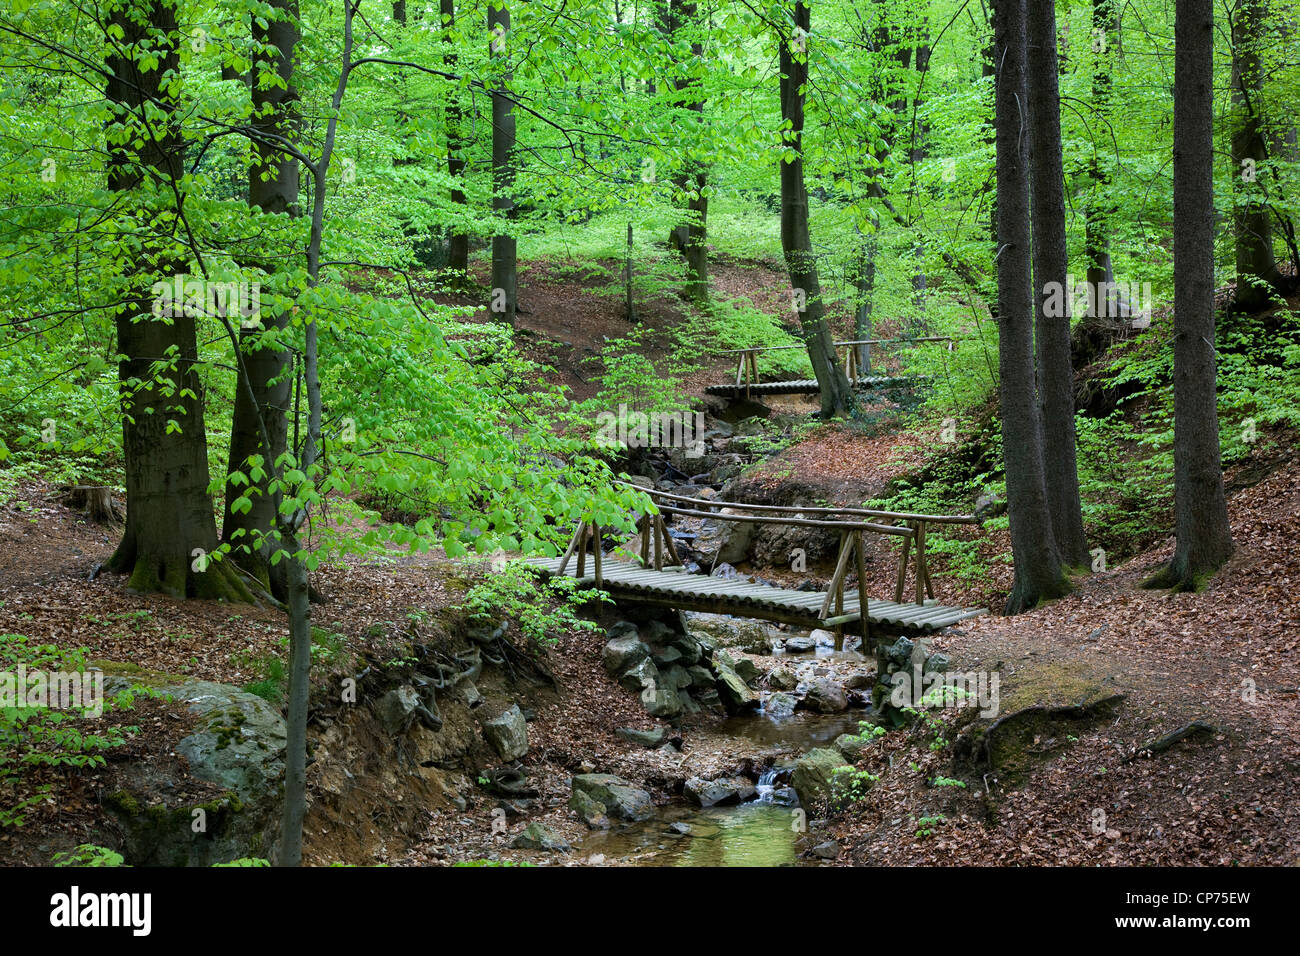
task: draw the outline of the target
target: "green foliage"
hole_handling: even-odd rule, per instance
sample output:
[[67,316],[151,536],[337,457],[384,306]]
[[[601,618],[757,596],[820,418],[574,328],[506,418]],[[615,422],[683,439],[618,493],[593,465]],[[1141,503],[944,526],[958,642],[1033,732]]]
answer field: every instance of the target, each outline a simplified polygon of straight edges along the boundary
[[72,851],[58,852],[53,855],[52,862],[55,867],[124,867],[124,857],[119,853],[107,848],[93,844],[81,844]]
[[946,822],[947,818],[942,814],[938,814],[933,816],[923,816],[916,819],[918,828],[915,835],[918,839],[923,839],[932,836],[935,828],[941,824]]
[[[81,710],[76,707],[27,706],[27,700],[15,700],[16,706],[0,706],[0,788],[13,789],[21,782],[23,768],[39,766],[79,768],[104,766],[104,752],[125,742],[125,734],[136,728],[109,726],[95,733],[87,733],[79,722],[97,716],[93,713],[94,701],[85,701],[92,706]],[[16,677],[21,667],[30,675],[36,672],[76,674],[78,681],[85,679],[87,659],[84,649],[63,650],[52,645],[35,643],[19,634],[2,634],[0,638],[0,677],[16,685]],[[47,795],[50,787],[46,784],[35,787],[26,797],[7,797],[0,805],[0,828],[22,825],[27,811]],[[132,692],[125,692],[102,702],[103,714],[119,709],[129,709],[136,695]]]
[[1096,420],[1080,415],[1076,417],[1080,491],[1086,528],[1090,543],[1105,550],[1111,563],[1144,548],[1172,526],[1173,463],[1172,422],[1163,412],[1157,412],[1156,427],[1141,432],[1121,410]]
[[516,622],[525,638],[539,646],[548,646],[557,643],[557,634],[573,631],[595,631],[600,628],[593,622],[579,617],[580,612],[592,600],[610,600],[604,592],[579,588],[577,581],[569,577],[557,577],[542,581],[534,570],[520,561],[505,561],[489,572],[467,592],[458,609],[467,612],[471,619],[487,624],[505,619]]
[[846,765],[832,770],[830,805],[832,811],[841,812],[865,798],[871,786],[880,779],[878,775]]
[[538,864],[524,861],[494,860],[482,859],[474,859],[472,860],[458,861],[452,864],[455,867],[534,867]]

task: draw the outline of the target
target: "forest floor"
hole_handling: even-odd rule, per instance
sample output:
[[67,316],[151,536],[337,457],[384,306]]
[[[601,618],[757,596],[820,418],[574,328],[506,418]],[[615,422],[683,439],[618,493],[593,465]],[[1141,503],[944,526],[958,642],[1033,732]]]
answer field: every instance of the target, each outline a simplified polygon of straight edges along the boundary
[[[1229,497],[1237,553],[1203,591],[1191,595],[1141,590],[1138,585],[1173,548],[1167,540],[1102,573],[1080,576],[1071,595],[1011,619],[991,613],[938,635],[933,646],[952,658],[952,670],[997,672],[1005,702],[1068,705],[1111,692],[1124,696],[1104,717],[1045,727],[1009,780],[992,779],[953,759],[951,746],[931,747],[934,737],[955,740],[968,713],[944,711],[938,725],[887,735],[859,765],[880,778],[862,799],[824,824],[846,864],[1300,864],[1300,803],[1293,794],[1300,771],[1300,460],[1277,460]],[[243,685],[262,678],[265,659],[282,653],[287,627],[277,611],[130,594],[119,576],[91,572],[112,553],[117,529],[96,525],[60,502],[55,487],[28,481],[0,505],[0,634],[14,633],[147,670]],[[719,775],[770,761],[780,750],[736,738],[719,717],[686,724],[681,755],[641,750],[613,736],[613,727],[654,726],[633,695],[620,689],[599,666],[602,635],[577,631],[544,654],[558,680],[557,690],[531,693],[530,752],[523,765],[541,792],[538,817],[576,843],[585,829],[565,807],[568,775],[588,767],[623,775],[649,786],[660,800],[687,774]],[[109,790],[122,760],[152,760],[158,778],[196,797],[206,793],[172,749],[189,728],[185,712],[143,700],[129,719],[141,729],[102,769],[35,771],[23,784],[53,786],[23,827],[0,830],[0,862],[38,864],[88,838],[99,819],[98,797]],[[340,635],[347,651],[361,657],[397,646],[413,611],[454,606],[464,588],[464,573],[433,554],[415,561],[377,558],[322,570],[314,581],[330,600],[314,609],[315,624]],[[877,492],[888,478],[919,467],[934,442],[923,434],[863,435],[822,431],[767,461],[752,480],[790,468],[843,504]],[[578,392],[587,385],[584,361],[622,327],[618,299],[586,295],[562,269],[553,283],[538,263],[521,324],[538,331],[538,353]],[[492,828],[492,803],[480,800],[465,808],[443,802],[424,807],[418,834],[407,840],[361,839],[354,862],[437,863],[490,855],[543,862],[541,854],[507,850]],[[995,562],[990,580],[963,584],[943,575],[939,560],[935,587],[945,601],[995,605],[1010,585],[1010,565]],[[717,271],[732,293],[780,296],[781,273],[740,264]],[[313,862],[330,863],[354,845],[337,842],[309,815],[307,853]],[[1142,744],[1198,719],[1214,728],[1153,755],[1132,759]],[[642,312],[660,329],[681,317],[668,302]],[[872,561],[873,594],[888,589],[890,560]],[[1003,536],[993,536],[980,545],[995,553],[1010,550]],[[946,777],[966,786],[934,784]]]

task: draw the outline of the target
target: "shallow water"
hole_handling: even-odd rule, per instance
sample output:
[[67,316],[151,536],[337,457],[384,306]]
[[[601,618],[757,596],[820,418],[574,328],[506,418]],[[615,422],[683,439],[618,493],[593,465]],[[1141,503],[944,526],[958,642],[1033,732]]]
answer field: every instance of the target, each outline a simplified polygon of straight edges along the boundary
[[[773,793],[770,783],[761,790],[761,798],[743,804],[703,809],[681,802],[660,809],[653,820],[592,832],[576,849],[583,857],[601,855],[609,862],[619,861],[641,866],[727,867],[816,865],[816,861],[799,858],[799,842],[806,836],[800,830],[806,820],[801,810],[771,802]],[[800,753],[830,744],[839,734],[859,732],[858,722],[867,718],[868,711],[851,710],[842,714],[823,716],[800,711],[788,718],[774,719],[762,714],[732,718],[719,725],[718,734],[742,739],[754,749],[787,748]],[[691,828],[687,834],[673,833],[670,826],[682,822]]]
[[[644,866],[714,867],[787,866],[803,864],[795,844],[800,835],[796,830],[800,822],[798,811],[768,803],[751,802],[737,806],[703,809],[680,806],[664,808],[654,820],[614,830],[593,833],[579,848],[584,855],[603,854],[610,862],[616,859]],[[688,834],[678,836],[667,829],[674,822],[684,822],[692,828]]]

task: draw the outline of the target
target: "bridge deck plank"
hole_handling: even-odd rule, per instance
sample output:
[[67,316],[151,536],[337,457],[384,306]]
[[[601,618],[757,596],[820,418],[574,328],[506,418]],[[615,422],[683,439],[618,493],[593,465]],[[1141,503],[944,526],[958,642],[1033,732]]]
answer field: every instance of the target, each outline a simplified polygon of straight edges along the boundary
[[[602,569],[604,589],[616,595],[689,599],[716,603],[718,613],[772,620],[805,619],[810,626],[822,625],[820,610],[825,598],[825,592],[795,591],[752,582],[690,574],[679,571],[653,571],[632,563],[605,558]],[[868,620],[872,625],[887,625],[924,631],[937,630],[984,613],[985,609],[954,607],[936,604],[921,605],[869,599]],[[560,558],[529,558],[526,562],[549,576],[558,572]],[[852,620],[861,619],[858,595],[845,593],[843,614]],[[584,586],[595,586],[594,565],[589,562],[580,581]],[[576,577],[576,561],[571,559],[565,571],[566,576]]]

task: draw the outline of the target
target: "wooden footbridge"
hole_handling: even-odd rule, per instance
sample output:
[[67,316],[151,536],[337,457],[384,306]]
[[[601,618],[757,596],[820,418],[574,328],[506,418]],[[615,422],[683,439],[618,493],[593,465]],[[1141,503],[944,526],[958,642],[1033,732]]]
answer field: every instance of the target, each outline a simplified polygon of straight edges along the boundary
[[[545,575],[573,576],[581,585],[605,590],[615,597],[658,606],[752,618],[834,631],[837,649],[842,649],[844,632],[861,635],[865,649],[869,640],[906,633],[930,633],[987,612],[983,609],[942,605],[934,601],[934,591],[925,555],[926,527],[931,524],[979,524],[973,516],[939,516],[847,508],[841,509],[745,504],[693,498],[641,488],[655,502],[655,512],[639,517],[640,560],[617,560],[603,554],[601,526],[581,521],[564,554],[558,558],[531,558],[526,561]],[[825,592],[794,590],[746,581],[686,573],[664,516],[805,527],[839,531],[840,545],[835,570]],[[863,535],[872,533],[902,538],[893,600],[872,599],[867,595]],[[914,600],[904,601],[909,564],[913,572]],[[851,565],[858,580],[853,590],[845,588]]]
[[[787,346],[771,346],[725,351],[717,354],[738,354],[737,370],[734,384],[706,386],[705,394],[731,398],[750,398],[754,396],[775,395],[818,394],[821,388],[815,379],[805,379],[765,382],[759,381],[757,359],[760,352],[800,349],[804,346],[791,345]],[[834,347],[845,349],[844,362],[851,386],[860,389],[881,389],[914,387],[922,378],[915,376],[887,376],[862,374],[864,349],[874,345],[897,343],[950,342],[955,341],[950,337],[934,336],[903,339],[869,339],[835,342]]]

